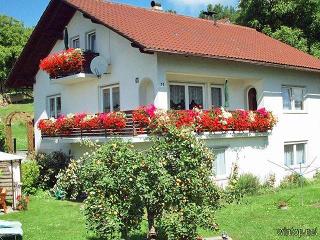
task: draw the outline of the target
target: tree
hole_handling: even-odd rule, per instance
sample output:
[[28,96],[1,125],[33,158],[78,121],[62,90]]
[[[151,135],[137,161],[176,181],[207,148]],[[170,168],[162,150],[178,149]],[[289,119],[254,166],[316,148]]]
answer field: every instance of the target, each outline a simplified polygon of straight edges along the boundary
[[2,94],[4,90],[4,84],[15,62],[19,56],[30,35],[32,31],[32,28],[25,27],[23,23],[13,18],[4,15],[0,15],[0,90]]
[[[226,19],[226,18],[230,20],[231,22],[235,22],[237,15],[237,13],[234,7],[230,6],[224,6],[220,4],[214,4],[216,5],[209,4],[207,7],[206,13],[207,12],[215,12],[214,18],[215,20]],[[199,17],[204,19],[208,17],[203,13],[206,11],[202,10],[199,15]]]
[[214,182],[210,179],[213,160],[213,154],[206,146],[193,135],[190,128],[183,129],[179,129],[169,126],[166,133],[162,136],[154,137],[152,141],[152,146],[145,154],[145,160],[142,164],[144,169],[141,173],[139,188],[143,190],[141,195],[147,211],[148,222],[150,230],[155,224],[162,235],[162,239],[188,240],[194,239],[198,236],[197,227],[201,226],[207,228],[214,227],[214,214],[219,205],[218,202],[220,196]]

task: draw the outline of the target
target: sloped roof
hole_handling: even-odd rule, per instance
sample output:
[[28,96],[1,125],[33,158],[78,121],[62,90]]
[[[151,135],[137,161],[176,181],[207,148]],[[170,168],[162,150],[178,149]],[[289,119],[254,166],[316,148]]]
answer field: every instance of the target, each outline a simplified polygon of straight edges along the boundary
[[[296,49],[277,40],[271,38],[251,28],[220,22],[216,24],[212,21],[189,17],[126,5],[99,0],[51,0],[51,5],[56,2],[63,3],[60,8],[68,8],[79,10],[95,22],[102,24],[128,39],[143,52],[161,52],[205,57],[210,58],[222,59],[268,65],[312,71],[320,71],[320,60],[310,55]],[[44,17],[39,23],[37,29],[42,26],[51,27]],[[50,17],[51,9],[50,8],[44,13]],[[57,24],[58,18],[50,24]],[[13,78],[9,78],[9,86],[12,79]]]

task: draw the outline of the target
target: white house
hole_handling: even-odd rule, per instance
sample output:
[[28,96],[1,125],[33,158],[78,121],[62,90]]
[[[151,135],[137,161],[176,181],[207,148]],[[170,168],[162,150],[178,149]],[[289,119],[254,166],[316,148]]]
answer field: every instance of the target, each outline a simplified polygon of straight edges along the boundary
[[[281,169],[285,164],[293,168],[302,167],[303,171],[311,164],[310,170],[320,166],[320,149],[318,145],[320,138],[320,60],[249,28],[232,24],[199,19],[163,12],[158,9],[146,9],[99,0],[52,0],[39,22],[9,77],[7,85],[18,87],[34,87],[35,126],[39,120],[64,114],[84,112],[93,113],[121,110],[133,110],[139,106],[154,103],[156,107],[163,109],[174,108],[182,99],[187,110],[194,99],[206,109],[224,105],[224,85],[228,80],[229,92],[229,109],[252,109],[264,107],[275,114],[279,121],[272,132],[258,133],[225,133],[202,135],[201,138],[217,153],[216,170],[216,179],[223,184],[230,173],[233,163],[238,163],[241,173],[251,172],[263,180],[271,174],[276,174],[278,181],[291,172]],[[108,63],[108,71],[99,78],[91,73],[82,73],[56,79],[50,79],[48,74],[39,69],[39,61],[51,53],[63,50],[65,46],[63,34],[67,27],[69,46],[99,53]],[[80,145],[81,137],[60,137],[42,138],[40,130],[35,128],[36,151],[47,151],[61,150],[74,156],[78,156],[86,150]],[[139,135],[122,137],[132,142],[139,148],[148,147],[148,138]],[[107,141],[110,137],[87,136],[91,140]]]

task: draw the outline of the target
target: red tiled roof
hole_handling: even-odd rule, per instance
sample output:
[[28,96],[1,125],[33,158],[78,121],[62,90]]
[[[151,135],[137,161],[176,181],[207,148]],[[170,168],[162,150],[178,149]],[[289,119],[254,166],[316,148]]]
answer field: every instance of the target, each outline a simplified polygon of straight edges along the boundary
[[39,69],[39,61],[49,54],[56,41],[62,37],[63,30],[74,14],[77,9],[86,16],[118,33],[132,42],[134,47],[139,47],[142,52],[162,52],[196,56],[245,62],[319,72],[320,68],[320,60],[281,42],[273,39],[251,28],[220,22],[215,25],[213,21],[205,20],[126,5],[107,2],[100,0],[51,0],[51,1],[36,27],[10,74],[7,81],[7,87],[31,87],[35,80],[35,76]]
[[247,61],[259,63],[265,63],[289,66],[293,67],[320,70],[320,60],[281,42],[273,39],[251,28],[219,22],[216,26],[213,21],[205,20],[162,12],[120,4],[96,0],[64,0],[69,4],[125,37],[139,45],[144,51],[168,52],[172,53],[192,55],[214,58],[230,59],[241,61]]

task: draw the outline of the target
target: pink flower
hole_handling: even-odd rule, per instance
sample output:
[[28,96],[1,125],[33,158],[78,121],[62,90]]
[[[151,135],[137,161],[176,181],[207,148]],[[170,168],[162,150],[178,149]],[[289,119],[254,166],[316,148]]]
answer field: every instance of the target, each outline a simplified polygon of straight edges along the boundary
[[268,114],[267,110],[263,107],[263,108],[258,109],[257,112],[263,116],[266,117]]
[[151,118],[154,117],[155,113],[155,111],[158,109],[152,104],[150,105],[148,105],[146,109],[146,111]]

